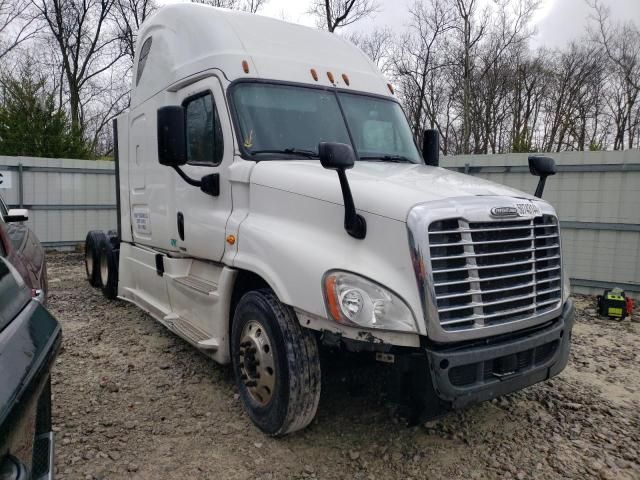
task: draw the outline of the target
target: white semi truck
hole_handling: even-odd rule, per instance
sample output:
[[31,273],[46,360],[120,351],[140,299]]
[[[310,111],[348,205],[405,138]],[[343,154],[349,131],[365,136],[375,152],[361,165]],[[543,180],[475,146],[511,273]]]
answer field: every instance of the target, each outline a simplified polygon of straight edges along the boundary
[[431,416],[511,392],[556,375],[567,365],[574,312],[562,266],[559,225],[554,208],[540,198],[545,177],[555,171],[552,159],[530,158],[532,173],[542,176],[536,196],[438,167],[438,136],[427,130],[420,150],[390,84],[360,50],[337,35],[263,17],[193,4],[165,5],[144,24],[138,36],[130,109],[115,121],[118,231],[88,233],[85,246],[88,279],[109,297],[130,301],[219,363],[231,363],[243,405],[254,423],[267,434],[280,435],[306,427],[315,416],[321,389],[319,348],[325,344],[371,355],[395,370],[396,397],[412,405],[412,411]]

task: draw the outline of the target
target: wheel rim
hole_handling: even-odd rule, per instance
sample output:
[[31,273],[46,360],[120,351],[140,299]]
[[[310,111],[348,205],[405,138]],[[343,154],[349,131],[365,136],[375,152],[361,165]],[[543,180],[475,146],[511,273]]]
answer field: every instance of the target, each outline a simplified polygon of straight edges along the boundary
[[100,274],[103,287],[104,285],[105,287],[108,283],[108,265],[106,252],[103,252],[100,257]]
[[239,363],[241,375],[241,380],[244,384],[249,394],[254,401],[263,406],[269,403],[273,395],[276,376],[274,364],[272,342],[261,323],[255,320],[250,320],[243,328],[241,336],[239,354]]
[[87,248],[85,251],[85,260],[86,272],[88,277],[91,277],[93,273],[93,256],[91,251]]

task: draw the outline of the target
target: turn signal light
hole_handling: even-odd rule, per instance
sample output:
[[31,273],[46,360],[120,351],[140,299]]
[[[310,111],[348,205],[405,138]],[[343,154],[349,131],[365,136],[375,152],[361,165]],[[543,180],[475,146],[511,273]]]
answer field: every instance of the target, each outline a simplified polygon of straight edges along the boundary
[[339,321],[342,317],[340,309],[337,302],[337,297],[335,294],[336,278],[333,274],[325,277],[325,292],[328,309],[330,314],[335,321]]

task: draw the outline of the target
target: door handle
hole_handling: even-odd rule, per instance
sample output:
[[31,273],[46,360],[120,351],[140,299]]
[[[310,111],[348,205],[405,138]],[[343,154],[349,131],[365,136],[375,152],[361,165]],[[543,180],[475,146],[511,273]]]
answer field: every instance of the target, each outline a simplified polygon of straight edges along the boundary
[[182,212],[178,212],[177,215],[177,224],[178,234],[181,241],[184,241],[184,216]]

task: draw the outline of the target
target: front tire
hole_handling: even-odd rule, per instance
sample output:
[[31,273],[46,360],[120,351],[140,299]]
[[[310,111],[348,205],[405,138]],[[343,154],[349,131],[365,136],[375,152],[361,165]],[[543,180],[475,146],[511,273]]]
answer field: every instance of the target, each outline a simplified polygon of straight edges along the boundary
[[237,385],[245,410],[256,426],[269,435],[280,436],[305,428],[315,417],[321,390],[321,378],[319,354],[316,338],[312,332],[301,327],[292,309],[280,302],[271,290],[264,289],[246,293],[240,300],[234,315],[231,337],[232,362]]

